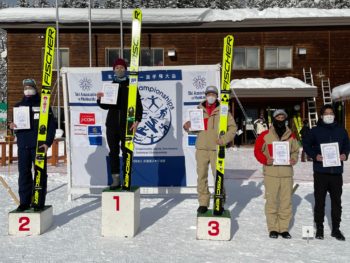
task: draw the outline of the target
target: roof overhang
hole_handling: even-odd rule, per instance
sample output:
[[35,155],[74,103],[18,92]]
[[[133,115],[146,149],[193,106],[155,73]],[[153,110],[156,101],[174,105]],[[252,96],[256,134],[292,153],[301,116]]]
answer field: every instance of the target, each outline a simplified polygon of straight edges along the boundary
[[[192,8],[179,9],[175,8],[173,9],[143,9],[143,28],[155,29],[172,28],[180,29],[183,28],[229,28],[236,29],[253,28],[310,27],[350,26],[350,10],[342,9],[337,10],[335,9],[328,10],[318,9],[291,9],[287,8],[273,9],[268,9],[260,11],[253,9],[238,9],[222,10],[202,8]],[[55,8],[9,8],[0,10],[0,28],[8,29],[13,28],[43,28],[56,23],[56,15]],[[59,8],[59,19],[61,28],[88,28],[88,9]],[[92,28],[119,28],[120,23],[119,9],[92,9]],[[123,25],[127,28],[131,27],[131,9],[124,9],[123,21]]]
[[281,88],[234,88],[234,90],[236,94],[239,98],[275,98],[296,97],[300,98],[313,97],[317,97],[317,87],[310,87],[300,88],[302,87],[294,88],[290,88],[285,87]]

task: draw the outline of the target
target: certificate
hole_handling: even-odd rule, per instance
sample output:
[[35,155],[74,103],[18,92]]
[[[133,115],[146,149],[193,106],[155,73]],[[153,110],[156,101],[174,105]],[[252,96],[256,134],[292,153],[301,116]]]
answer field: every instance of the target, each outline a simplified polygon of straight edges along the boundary
[[323,167],[330,167],[341,166],[340,155],[339,151],[339,147],[338,143],[327,143],[323,144],[320,144],[321,150],[321,154],[323,158]]
[[20,107],[14,107],[13,110],[13,121],[16,126],[15,130],[24,129],[30,129],[30,108],[27,106],[24,106]]
[[101,97],[101,103],[104,104],[114,104],[114,106],[117,102],[118,93],[119,89],[119,84],[117,83],[103,83],[103,88],[102,93],[103,91],[104,95],[105,96]]
[[204,130],[204,125],[203,110],[201,109],[193,109],[189,110],[189,116],[191,124],[190,131],[199,131]]
[[274,141],[273,144],[273,165],[290,165],[290,156],[289,143],[288,141],[284,142],[278,141]]

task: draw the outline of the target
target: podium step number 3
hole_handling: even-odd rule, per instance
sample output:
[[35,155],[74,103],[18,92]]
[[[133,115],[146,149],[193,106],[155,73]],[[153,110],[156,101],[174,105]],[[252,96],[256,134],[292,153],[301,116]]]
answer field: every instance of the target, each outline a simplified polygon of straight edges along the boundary
[[231,220],[229,211],[225,210],[221,216],[214,216],[211,209],[204,214],[197,214],[197,239],[204,240],[218,240],[227,241],[231,239]]
[[43,233],[50,228],[53,222],[53,210],[52,206],[45,206],[44,210],[36,212],[31,209],[22,212],[18,212],[15,210],[10,212],[8,218],[9,216],[9,235],[18,236],[24,236],[39,235]]

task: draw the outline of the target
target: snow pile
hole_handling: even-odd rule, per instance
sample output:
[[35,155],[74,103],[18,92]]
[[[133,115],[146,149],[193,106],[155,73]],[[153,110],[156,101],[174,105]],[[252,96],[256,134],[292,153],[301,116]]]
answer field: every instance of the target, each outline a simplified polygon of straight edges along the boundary
[[[234,9],[226,10],[203,8],[187,8],[175,9],[177,8],[151,9],[142,9],[143,13],[143,22],[148,24],[167,23],[193,23],[223,21],[240,21],[252,19],[315,18],[331,18],[350,17],[350,9],[327,9],[305,8],[270,8],[260,11],[257,9]],[[52,8],[8,8],[0,10],[0,23],[23,22],[53,22],[56,18],[56,10]],[[88,9],[70,8],[59,8],[60,21],[63,23],[76,23],[88,21]],[[92,9],[92,22],[97,23],[117,23],[120,19],[120,14],[119,9]],[[123,17],[124,21],[131,22],[132,9],[123,9]]]
[[350,83],[347,83],[333,88],[332,93],[331,95],[333,100],[338,101],[345,100],[349,100],[350,98]]
[[259,88],[263,89],[278,88],[289,88],[293,89],[298,88],[311,88],[313,87],[296,78],[292,77],[286,77],[284,78],[269,79],[259,78],[258,78],[235,79],[231,81],[231,88],[236,89],[254,89]]

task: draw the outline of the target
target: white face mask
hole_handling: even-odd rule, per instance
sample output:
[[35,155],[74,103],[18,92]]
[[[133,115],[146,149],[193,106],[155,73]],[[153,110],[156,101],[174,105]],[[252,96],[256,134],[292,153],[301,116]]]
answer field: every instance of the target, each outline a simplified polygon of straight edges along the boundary
[[114,71],[116,76],[119,78],[123,78],[125,75],[125,69],[115,69],[115,71]]
[[34,89],[28,89],[24,90],[24,95],[27,96],[32,96],[36,94],[36,90]]
[[322,118],[324,123],[327,124],[332,124],[334,122],[335,116],[333,115],[323,115],[323,116]]
[[206,98],[208,103],[211,105],[212,104],[216,101],[216,97],[212,96],[207,96]]

